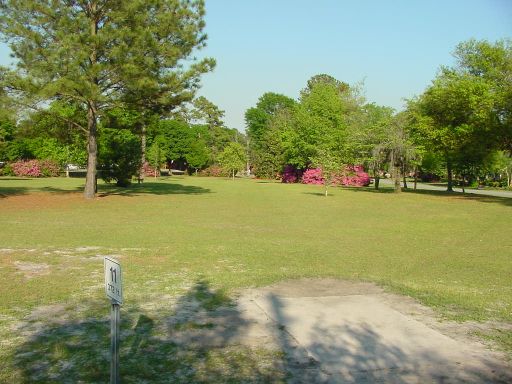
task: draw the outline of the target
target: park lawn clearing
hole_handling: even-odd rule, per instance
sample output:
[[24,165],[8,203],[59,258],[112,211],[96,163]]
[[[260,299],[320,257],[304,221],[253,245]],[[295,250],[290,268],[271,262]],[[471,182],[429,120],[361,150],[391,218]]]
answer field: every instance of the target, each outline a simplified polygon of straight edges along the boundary
[[[82,382],[101,382],[107,373],[108,327],[108,306],[103,289],[103,256],[110,256],[121,261],[124,273],[124,319],[125,345],[138,346],[124,352],[140,364],[123,374],[137,383],[141,371],[160,375],[167,371],[186,382],[200,382],[205,377],[215,378],[226,366],[240,366],[239,370],[231,374],[234,383],[256,377],[262,380],[271,376],[279,383],[287,378],[281,374],[279,352],[259,348],[251,350],[241,346],[210,350],[182,350],[162,336],[170,330],[164,326],[182,301],[187,309],[229,307],[231,298],[242,288],[264,286],[283,280],[303,278],[330,278],[371,281],[395,292],[406,294],[433,308],[444,319],[492,324],[487,334],[509,351],[512,319],[512,243],[509,236],[512,210],[512,199],[431,192],[410,192],[397,195],[385,190],[331,188],[329,197],[322,196],[322,187],[296,184],[290,185],[254,180],[235,180],[175,176],[150,180],[124,190],[100,183],[98,197],[92,201],[83,200],[81,191],[82,179],[0,179],[0,277],[2,281],[0,296],[1,382],[56,380],[62,372],[80,372]],[[212,326],[198,319],[177,326],[178,331]],[[145,348],[158,350],[156,361],[143,359]],[[43,359],[45,348],[53,348],[53,362]],[[67,335],[66,344],[58,343],[63,333]],[[68,362],[67,367],[56,366],[58,361]],[[170,354],[177,356],[175,361],[167,361]]]

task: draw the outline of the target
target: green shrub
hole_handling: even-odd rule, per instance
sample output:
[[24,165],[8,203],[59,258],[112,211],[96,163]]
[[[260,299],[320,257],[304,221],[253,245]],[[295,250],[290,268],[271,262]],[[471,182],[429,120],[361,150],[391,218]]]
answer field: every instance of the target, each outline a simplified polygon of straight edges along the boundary
[[103,128],[100,133],[99,148],[99,168],[103,179],[107,182],[116,181],[117,186],[124,187],[130,185],[132,176],[139,172],[141,165],[141,143],[139,137],[126,129],[117,129]]
[[3,176],[15,176],[14,171],[11,165],[12,164],[7,163],[1,168],[0,169],[0,175]]
[[199,171],[199,176],[223,177],[225,177],[229,175],[229,171],[224,170],[223,168],[217,165],[212,165],[203,170]]

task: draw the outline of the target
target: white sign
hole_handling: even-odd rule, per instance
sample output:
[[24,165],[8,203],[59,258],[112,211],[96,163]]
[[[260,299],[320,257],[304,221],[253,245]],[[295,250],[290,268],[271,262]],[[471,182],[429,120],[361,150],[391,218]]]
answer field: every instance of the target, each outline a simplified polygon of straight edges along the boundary
[[117,303],[121,305],[123,301],[122,286],[122,281],[121,266],[119,262],[113,259],[106,257],[104,259],[105,289],[105,291],[107,296]]

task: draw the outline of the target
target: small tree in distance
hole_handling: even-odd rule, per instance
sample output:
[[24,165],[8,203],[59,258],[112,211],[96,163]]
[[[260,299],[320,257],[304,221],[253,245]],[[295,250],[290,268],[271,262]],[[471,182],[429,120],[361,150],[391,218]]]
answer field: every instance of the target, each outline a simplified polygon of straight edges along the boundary
[[247,158],[244,147],[241,144],[232,142],[228,144],[224,150],[219,156],[218,160],[221,166],[226,170],[232,175],[233,181],[237,171],[243,169],[246,164],[246,160]]
[[199,140],[192,142],[189,149],[188,153],[186,155],[186,159],[190,167],[194,168],[196,176],[198,171],[198,170],[206,164],[207,164],[209,158],[209,154],[207,149],[206,144],[201,138]]
[[340,157],[334,152],[324,148],[320,148],[317,153],[317,155],[314,159],[314,164],[319,167],[322,171],[323,182],[324,186],[324,191],[326,198],[328,195],[328,187],[332,185],[335,179],[339,174],[342,167],[342,162]]

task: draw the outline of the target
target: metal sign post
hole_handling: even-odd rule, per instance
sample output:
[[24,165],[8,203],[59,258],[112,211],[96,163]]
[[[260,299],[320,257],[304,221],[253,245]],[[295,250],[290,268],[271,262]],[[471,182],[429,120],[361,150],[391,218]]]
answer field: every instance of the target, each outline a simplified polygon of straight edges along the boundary
[[120,342],[119,334],[120,312],[120,305],[112,301],[111,312],[111,358],[110,381],[111,384],[120,384],[119,363],[119,340]]
[[118,261],[105,257],[104,260],[105,290],[106,294],[111,300],[111,358],[110,381],[111,384],[120,384],[119,363],[119,354],[120,334],[119,330],[120,322],[120,305],[123,301],[122,288],[122,281],[121,266]]

